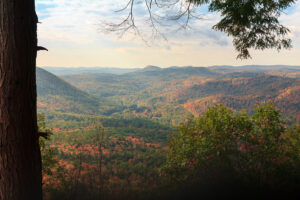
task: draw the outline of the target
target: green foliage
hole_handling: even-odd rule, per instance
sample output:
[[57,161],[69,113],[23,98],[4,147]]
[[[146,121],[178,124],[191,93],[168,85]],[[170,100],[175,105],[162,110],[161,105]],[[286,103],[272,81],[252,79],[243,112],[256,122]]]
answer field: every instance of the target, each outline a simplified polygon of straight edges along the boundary
[[278,50],[291,47],[291,40],[285,36],[290,32],[289,29],[281,25],[278,18],[284,10],[294,4],[296,0],[224,0],[189,0],[193,3],[200,5],[209,3],[209,10],[213,12],[220,12],[223,18],[217,24],[213,26],[213,29],[224,32],[233,37],[233,44],[239,53],[237,58],[245,59],[250,58],[249,48],[252,48],[262,50],[271,48],[275,48]]
[[41,152],[42,160],[42,171],[43,175],[52,175],[52,169],[57,165],[57,161],[55,158],[55,152],[53,148],[51,148],[49,144],[50,136],[53,134],[50,129],[47,128],[45,122],[45,116],[43,115],[38,115],[37,119],[38,125],[38,131],[41,132],[45,133],[46,136],[47,134],[47,139],[43,137],[40,137],[39,140]]
[[212,107],[198,119],[191,118],[184,124],[180,125],[178,131],[170,140],[168,156],[167,162],[162,171],[170,176],[172,180],[176,180],[180,183],[196,180],[203,180],[215,182],[221,179],[226,179],[232,181],[236,181],[242,185],[261,188],[277,189],[299,187],[300,176],[300,172],[297,166],[300,164],[299,154],[300,150],[299,139],[299,127],[291,129],[287,128],[280,116],[280,112],[276,109],[272,103],[261,106],[257,106],[253,115],[249,116],[244,113],[236,113],[221,105]]

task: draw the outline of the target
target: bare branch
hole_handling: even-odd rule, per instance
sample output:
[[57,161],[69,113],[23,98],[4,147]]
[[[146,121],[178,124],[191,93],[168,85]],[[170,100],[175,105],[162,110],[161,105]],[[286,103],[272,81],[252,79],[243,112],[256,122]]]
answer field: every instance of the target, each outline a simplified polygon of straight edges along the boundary
[[[143,0],[148,17],[148,19],[143,22],[148,22],[151,30],[151,38],[154,39],[158,37],[165,39],[163,40],[168,40],[161,29],[168,27],[172,27],[175,23],[179,24],[179,29],[174,30],[177,31],[189,28],[189,24],[192,19],[198,20],[203,19],[198,15],[194,14],[194,7],[192,1],[180,0],[172,0],[168,1],[160,0]],[[117,33],[122,38],[128,31],[133,31],[135,35],[139,35],[144,41],[148,40],[143,39],[144,31],[142,34],[139,29],[134,17],[134,13],[136,0],[128,0],[125,6],[121,9],[115,12],[122,12],[126,11],[128,12],[125,18],[119,23],[105,23],[105,32],[113,32]],[[172,10],[172,13],[177,12],[174,14],[167,13],[165,9]],[[162,9],[163,12],[159,13]],[[181,22],[183,18],[184,22]]]
[[48,49],[44,47],[40,46],[38,46],[37,45],[36,50],[39,51],[43,50],[48,51]]

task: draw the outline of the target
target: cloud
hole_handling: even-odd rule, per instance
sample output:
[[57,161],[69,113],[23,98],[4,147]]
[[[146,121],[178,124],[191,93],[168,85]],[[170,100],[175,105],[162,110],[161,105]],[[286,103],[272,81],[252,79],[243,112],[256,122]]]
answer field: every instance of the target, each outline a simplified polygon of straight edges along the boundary
[[[111,33],[105,34],[101,31],[104,22],[113,22],[117,23],[126,17],[127,12],[114,12],[126,6],[127,1],[119,0],[36,0],[37,13],[41,22],[38,27],[39,43],[43,46],[50,48],[48,53],[48,57],[43,55],[39,60],[40,63],[45,63],[52,59],[51,63],[65,63],[77,65],[76,60],[72,61],[71,54],[66,52],[72,52],[76,51],[76,55],[83,55],[88,57],[82,60],[81,66],[84,60],[90,59],[89,63],[113,63],[113,61],[107,60],[117,54],[125,59],[121,62],[128,66],[130,62],[135,63],[137,62],[127,58],[131,55],[141,63],[150,64],[148,58],[143,61],[142,58],[146,58],[148,53],[155,53],[157,60],[157,64],[169,55],[177,56],[176,59],[163,60],[163,64],[175,62],[181,59],[180,62],[187,61],[186,65],[194,64],[187,62],[197,60],[197,53],[201,52],[201,54],[206,55],[204,52],[215,52],[210,49],[216,49],[215,56],[223,54],[229,49],[234,61],[236,55],[232,47],[231,40],[226,34],[212,30],[211,28],[220,19],[220,15],[208,12],[206,7],[197,8],[196,12],[201,13],[203,19],[199,20],[191,20],[189,30],[178,30],[179,24],[185,21],[162,21],[166,26],[161,27],[161,32],[166,36],[167,41],[161,38],[157,40],[151,40],[151,30],[149,25],[147,9],[143,3],[136,4],[134,12],[137,25],[145,38],[147,44],[139,37],[130,32],[120,39],[119,37]],[[295,48],[300,48],[300,3],[298,0],[294,7],[288,10],[288,13],[280,18],[281,22],[292,30],[291,37]],[[155,8],[153,12],[157,15],[174,14],[171,9],[160,10]],[[64,59],[64,52],[69,58],[68,62],[58,59]],[[93,57],[89,57],[88,50],[93,51]],[[96,55],[101,53],[107,56],[104,58]],[[231,56],[227,51],[226,56]],[[196,56],[193,60],[191,55]],[[165,56],[160,58],[160,54]],[[141,59],[136,58],[140,55]],[[210,59],[215,62],[216,59]]]
[[[38,14],[42,23],[39,27],[39,36],[41,41],[49,41],[68,42],[84,44],[89,44],[94,42],[97,40],[108,40],[115,41],[117,40],[115,35],[103,35],[100,31],[104,22],[120,22],[125,18],[128,11],[116,12],[115,11],[122,8],[126,5],[126,1],[120,0],[111,1],[103,0],[37,0],[36,2]],[[216,20],[216,15],[206,15],[204,20],[190,21],[190,27],[197,27],[193,30],[189,30],[189,39],[193,38],[195,40],[199,42],[205,40],[205,41],[209,40],[212,44],[224,46],[228,44],[226,37],[220,37],[221,34],[210,29]],[[134,15],[137,25],[146,41],[151,41],[150,37],[152,29],[148,26],[147,21],[149,17],[144,3],[135,4]],[[186,34],[182,31],[177,30],[180,25],[178,21],[167,20],[162,20],[167,26],[160,27],[160,31],[170,40],[176,39],[185,40],[187,39]],[[123,39],[128,41],[134,37],[136,43],[142,44],[143,42],[136,40],[137,36],[129,33]],[[167,10],[162,10],[158,11],[154,9],[154,13],[158,15],[165,15],[160,12],[168,12],[168,8]],[[200,11],[205,13],[207,11]]]
[[293,7],[293,8],[288,10],[288,12],[281,17],[281,22],[291,30],[290,37],[292,38],[294,45],[294,47],[299,48],[300,48],[300,9],[300,1],[296,1],[296,3]]
[[62,42],[60,41],[67,42],[67,41],[84,44],[91,43],[97,39],[99,34],[97,32],[98,26],[100,19],[104,17],[110,13],[115,6],[113,1],[89,0],[37,0],[36,3],[37,5],[38,15],[41,19],[42,23],[39,27],[39,35],[41,40],[48,40]]

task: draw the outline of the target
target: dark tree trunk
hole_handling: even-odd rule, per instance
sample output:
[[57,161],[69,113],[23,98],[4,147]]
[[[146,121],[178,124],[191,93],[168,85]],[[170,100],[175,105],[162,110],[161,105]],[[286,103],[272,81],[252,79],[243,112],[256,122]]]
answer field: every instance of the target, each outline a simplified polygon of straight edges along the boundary
[[42,199],[42,194],[41,183],[42,179],[41,170],[41,158],[38,140],[36,115],[36,84],[35,69],[36,71],[37,21],[34,0],[0,0],[0,200],[31,200]]

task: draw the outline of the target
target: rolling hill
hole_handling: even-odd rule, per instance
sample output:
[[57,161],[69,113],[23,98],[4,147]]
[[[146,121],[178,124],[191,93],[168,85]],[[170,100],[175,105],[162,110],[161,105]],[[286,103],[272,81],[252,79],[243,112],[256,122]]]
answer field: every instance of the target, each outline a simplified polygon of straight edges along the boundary
[[[262,103],[272,101],[282,112],[286,118],[293,122],[300,121],[300,83],[298,79],[297,81],[286,79],[288,80],[281,80],[281,78],[267,76],[258,81],[254,78],[251,80],[245,80],[252,82],[259,84],[264,79],[273,79],[273,83],[265,83],[262,88],[257,88],[250,83],[246,84],[237,85],[220,82],[225,84],[222,86],[222,90],[219,89],[220,81],[210,83],[200,89],[198,88],[202,86],[193,87],[181,92],[181,93],[177,95],[184,99],[184,108],[195,115],[198,115],[206,111],[208,107],[212,106],[212,105],[221,103],[235,110],[245,109],[249,112],[253,111],[257,103],[262,104]],[[202,90],[209,88],[216,88],[216,93],[207,94]]]
[[87,93],[80,90],[58,77],[43,69],[37,68],[36,72],[37,76],[37,85],[38,103],[38,107],[39,111],[56,111],[67,112],[82,113],[86,113],[91,114],[97,112],[99,103],[98,104],[98,99],[92,96]]
[[91,94],[97,97],[111,102],[115,102],[115,106],[105,113],[109,115],[128,117],[145,117],[162,121],[169,123],[177,124],[182,121],[191,114],[195,115],[199,115],[209,107],[217,103],[222,103],[234,109],[239,110],[246,107],[248,112],[253,109],[256,103],[260,103],[272,101],[283,111],[285,116],[290,120],[295,122],[300,120],[299,80],[300,68],[296,66],[258,66],[243,66],[239,67],[225,66],[215,66],[207,68],[201,67],[178,67],[162,68],[155,66],[148,66],[139,70],[119,75],[113,74],[95,73],[73,74],[60,76],[65,80],[78,88]]
[[197,85],[193,85],[192,87],[186,88],[178,92],[175,98],[181,102],[185,102],[191,99],[205,97],[216,94],[221,95],[247,96],[259,96],[267,100],[270,99],[274,99],[281,91],[294,85],[300,82],[296,80],[289,78],[285,78],[276,76],[264,75],[257,74],[256,76],[252,77],[226,78],[227,76],[214,80],[205,82],[205,83]]

